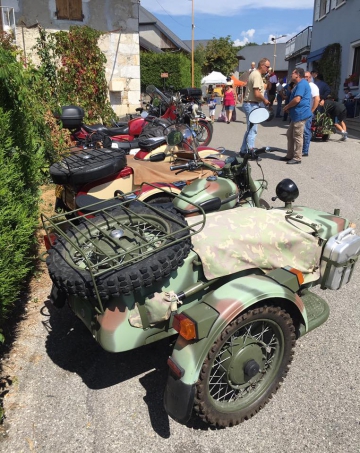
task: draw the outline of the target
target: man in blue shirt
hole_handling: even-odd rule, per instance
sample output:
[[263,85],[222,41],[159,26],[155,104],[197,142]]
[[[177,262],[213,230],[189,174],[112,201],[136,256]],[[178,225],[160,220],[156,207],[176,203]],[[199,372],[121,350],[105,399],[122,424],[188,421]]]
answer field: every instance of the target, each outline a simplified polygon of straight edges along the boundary
[[291,93],[289,104],[284,107],[284,113],[289,112],[291,120],[287,133],[288,145],[287,155],[279,160],[285,161],[289,164],[301,164],[301,160],[302,154],[304,129],[306,121],[312,116],[311,107],[311,90],[309,85],[305,78],[305,73],[303,68],[297,68],[293,70],[291,77],[294,84],[294,88]]
[[330,87],[324,80],[322,74],[320,74],[315,70],[311,71],[311,73],[314,80],[314,83],[318,86],[320,95],[320,100],[326,100],[328,96],[329,96],[331,92],[331,88]]

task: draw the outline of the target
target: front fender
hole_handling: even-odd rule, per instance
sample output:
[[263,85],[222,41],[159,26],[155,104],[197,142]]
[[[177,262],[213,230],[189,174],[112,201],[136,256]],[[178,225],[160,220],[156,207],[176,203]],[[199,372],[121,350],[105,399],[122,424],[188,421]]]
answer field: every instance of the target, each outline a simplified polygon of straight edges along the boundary
[[[229,323],[243,312],[259,302],[266,304],[266,300],[281,299],[294,305],[297,309],[307,330],[308,322],[306,311],[303,303],[300,297],[293,291],[289,287],[279,283],[267,275],[252,275],[238,278],[220,287],[205,297],[201,303],[211,307],[219,314],[206,337],[198,341],[187,341],[179,335],[172,354],[173,361],[185,371],[181,379],[184,384],[191,385],[197,381],[203,361],[215,340]],[[186,310],[182,313],[186,314]]]

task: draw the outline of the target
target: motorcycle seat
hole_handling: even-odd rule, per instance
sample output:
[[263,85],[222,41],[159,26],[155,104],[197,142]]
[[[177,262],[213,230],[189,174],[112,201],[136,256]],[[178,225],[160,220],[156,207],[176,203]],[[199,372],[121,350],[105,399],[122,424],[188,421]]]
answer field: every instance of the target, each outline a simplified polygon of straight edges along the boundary
[[86,194],[82,194],[75,197],[76,207],[84,214],[88,214],[96,210],[103,209],[107,209],[113,207],[115,207],[123,201],[115,198],[106,200],[100,199],[94,196]]
[[151,137],[149,138],[140,139],[138,145],[138,147],[142,149],[147,151],[151,151],[165,144],[166,144],[166,138],[164,137]]
[[129,129],[128,125],[122,126],[120,127],[108,128],[101,124],[88,125],[84,124],[82,126],[85,131],[89,133],[91,133],[98,132],[111,137],[111,136],[122,135],[128,135],[129,131]]
[[103,149],[87,149],[69,156],[51,165],[49,170],[51,178],[55,184],[76,186],[83,185],[96,180],[103,178],[120,171],[126,166],[127,162],[126,154],[124,150],[101,148]]

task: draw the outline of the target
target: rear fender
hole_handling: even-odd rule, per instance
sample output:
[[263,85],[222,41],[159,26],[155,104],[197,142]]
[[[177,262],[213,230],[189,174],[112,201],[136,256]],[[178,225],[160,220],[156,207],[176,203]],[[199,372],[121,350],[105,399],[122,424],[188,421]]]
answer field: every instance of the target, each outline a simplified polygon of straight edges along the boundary
[[181,193],[181,189],[172,184],[162,183],[152,183],[152,185],[143,184],[141,188],[141,193],[140,191],[138,196],[139,200],[144,201],[148,201],[150,197],[154,198],[157,196],[162,197],[168,194],[165,192],[169,192],[169,196],[175,195]]
[[[308,322],[306,311],[303,303],[301,299],[292,289],[298,288],[296,282],[285,281],[279,282],[268,275],[252,275],[238,278],[220,287],[206,296],[201,303],[204,304],[204,309],[211,308],[219,314],[205,337],[197,341],[187,341],[183,337],[179,336],[173,349],[172,358],[177,365],[185,371],[181,379],[184,384],[188,385],[192,385],[197,381],[201,368],[202,364],[214,342],[229,323],[243,312],[257,304],[271,304],[274,299],[283,301],[285,303],[294,304],[291,308],[297,311],[307,330]],[[297,280],[296,275],[291,278]],[[186,314],[186,310],[182,312]]]

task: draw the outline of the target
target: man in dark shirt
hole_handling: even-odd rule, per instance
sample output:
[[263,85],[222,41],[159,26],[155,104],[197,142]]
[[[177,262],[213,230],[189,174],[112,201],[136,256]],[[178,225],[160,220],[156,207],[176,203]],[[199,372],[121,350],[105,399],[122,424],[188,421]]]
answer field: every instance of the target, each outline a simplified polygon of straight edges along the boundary
[[315,70],[311,71],[311,73],[314,80],[314,83],[318,86],[320,94],[320,99],[326,100],[330,94],[331,92],[330,86],[325,82],[324,82],[322,74],[320,74]]
[[334,96],[330,95],[327,100],[320,100],[319,105],[323,106],[326,114],[330,116],[334,123],[335,128],[339,131],[342,136],[341,140],[346,141],[348,137],[344,120],[347,116],[346,108],[344,104],[334,100]]

